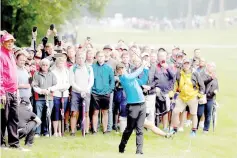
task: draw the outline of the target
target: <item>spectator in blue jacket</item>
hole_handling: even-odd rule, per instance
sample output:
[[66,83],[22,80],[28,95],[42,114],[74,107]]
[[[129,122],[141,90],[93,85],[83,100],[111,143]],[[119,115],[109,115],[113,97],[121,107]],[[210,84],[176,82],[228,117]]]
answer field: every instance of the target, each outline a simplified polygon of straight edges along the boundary
[[91,67],[93,67],[94,77],[94,84],[92,88],[92,92],[91,101],[94,107],[93,118],[93,133],[95,134],[97,131],[99,110],[102,110],[102,115],[103,133],[105,134],[109,132],[107,132],[108,120],[108,112],[110,100],[110,95],[113,91],[115,86],[114,76],[114,72],[112,68],[109,65],[105,64],[105,56],[104,52],[101,51],[96,53],[97,62]]

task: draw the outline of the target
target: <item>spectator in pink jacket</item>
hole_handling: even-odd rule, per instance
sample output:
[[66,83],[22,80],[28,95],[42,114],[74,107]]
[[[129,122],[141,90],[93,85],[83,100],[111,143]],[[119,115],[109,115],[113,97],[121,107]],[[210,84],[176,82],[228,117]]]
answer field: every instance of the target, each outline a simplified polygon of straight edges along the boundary
[[5,33],[1,38],[0,62],[0,66],[1,70],[0,71],[1,75],[0,82],[0,93],[1,103],[5,109],[1,109],[1,146],[6,146],[6,143],[4,137],[6,127],[7,127],[8,133],[8,143],[11,148],[17,148],[21,149],[19,145],[19,138],[17,130],[18,130],[18,121],[19,123],[18,114],[18,108],[17,91],[18,87],[16,62],[14,58],[12,50],[13,50],[14,43],[15,39],[14,38],[11,34]]

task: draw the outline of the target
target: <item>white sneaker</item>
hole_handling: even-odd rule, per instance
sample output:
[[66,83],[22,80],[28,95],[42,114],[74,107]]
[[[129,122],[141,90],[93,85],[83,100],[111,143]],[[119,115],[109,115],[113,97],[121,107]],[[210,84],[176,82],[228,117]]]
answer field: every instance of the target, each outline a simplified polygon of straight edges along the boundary
[[29,152],[30,150],[31,149],[27,149],[25,148],[19,147],[18,149],[21,151],[25,152]]
[[54,135],[54,137],[58,137],[58,133],[54,133],[53,137]]
[[49,134],[46,134],[45,137],[49,137]]
[[199,127],[202,128],[204,127],[204,121],[200,121],[199,123]]
[[39,138],[41,136],[39,134],[35,134],[34,138]]
[[0,149],[7,150],[10,148],[6,147],[8,146],[2,145],[1,144]]
[[179,129],[178,127],[178,132],[184,132],[184,128],[180,127]]
[[208,134],[208,131],[203,131],[203,134]]

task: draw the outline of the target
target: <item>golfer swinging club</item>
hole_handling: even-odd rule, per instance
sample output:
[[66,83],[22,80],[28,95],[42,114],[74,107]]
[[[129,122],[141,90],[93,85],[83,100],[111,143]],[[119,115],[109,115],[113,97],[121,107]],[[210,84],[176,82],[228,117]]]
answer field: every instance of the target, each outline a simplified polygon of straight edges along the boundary
[[133,131],[136,127],[136,145],[137,149],[136,150],[136,154],[143,154],[143,131],[146,114],[145,98],[143,94],[143,92],[137,81],[136,77],[143,71],[144,67],[148,65],[148,63],[144,62],[143,62],[139,68],[134,72],[130,74],[127,74],[123,64],[118,64],[116,67],[117,74],[119,75],[119,79],[121,84],[124,89],[127,99],[127,114],[128,112],[127,119],[127,126],[123,134],[120,145],[119,146],[119,151],[120,153],[124,153],[124,152],[127,142]]

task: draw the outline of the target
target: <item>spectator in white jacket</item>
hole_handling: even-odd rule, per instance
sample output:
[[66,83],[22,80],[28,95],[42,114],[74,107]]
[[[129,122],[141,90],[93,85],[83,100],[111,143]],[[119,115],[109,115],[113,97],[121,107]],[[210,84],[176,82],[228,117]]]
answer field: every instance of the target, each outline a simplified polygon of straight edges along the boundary
[[94,75],[92,67],[88,65],[85,63],[86,59],[86,54],[83,52],[77,52],[76,55],[76,64],[73,65],[70,69],[69,75],[70,77],[70,85],[72,86],[71,99],[71,136],[75,136],[75,132],[77,120],[79,116],[79,106],[82,106],[83,101],[85,101],[85,117],[86,123],[85,128],[86,133],[89,133],[89,113],[90,101],[91,89],[94,83]]
[[[66,59],[63,57],[58,57],[56,60],[56,65],[54,69],[52,71],[56,77],[57,79],[56,89],[53,94],[54,98],[54,105],[53,110],[52,117],[54,132],[54,136],[59,137],[57,136],[61,137],[61,121],[62,119],[61,110],[64,110],[65,120],[66,127],[68,126],[69,114],[68,112],[67,114],[68,107],[69,89],[70,86],[69,81],[69,71],[66,66]],[[63,109],[62,108],[62,98],[64,102]]]

